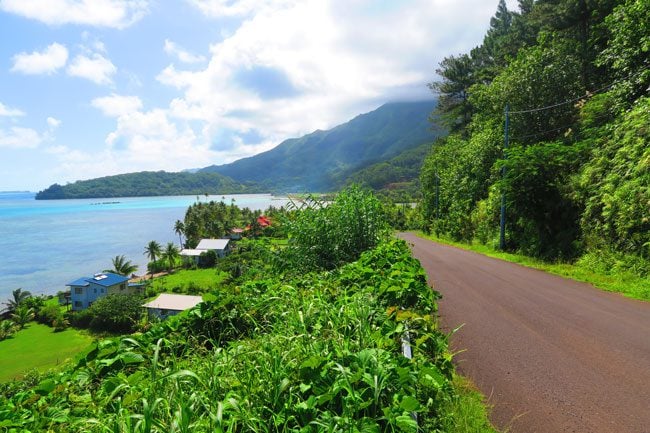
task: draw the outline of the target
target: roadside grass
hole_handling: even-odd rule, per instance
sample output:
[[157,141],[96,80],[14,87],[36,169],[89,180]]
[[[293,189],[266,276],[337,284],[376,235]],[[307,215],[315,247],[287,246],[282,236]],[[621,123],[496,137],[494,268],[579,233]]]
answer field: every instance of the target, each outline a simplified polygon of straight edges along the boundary
[[451,433],[500,433],[491,424],[488,417],[490,407],[489,403],[483,395],[478,391],[470,380],[457,374],[454,374],[453,381],[453,385],[458,397],[451,402],[448,409],[453,415],[445,427],[445,431]]
[[71,328],[64,331],[55,333],[51,327],[33,322],[31,322],[23,329],[16,333],[13,337],[0,342],[0,382],[6,381],[20,377],[25,373],[33,369],[44,371],[59,366],[83,351],[93,340],[91,336]]
[[208,269],[182,270],[160,277],[154,278],[151,286],[156,293],[165,292],[169,292],[191,294],[198,294],[217,289],[224,279],[228,277],[227,273],[212,268]]
[[599,289],[612,292],[620,293],[628,297],[646,301],[650,300],[650,279],[641,277],[624,271],[613,271],[608,275],[593,269],[589,269],[587,265],[578,263],[551,263],[519,254],[503,252],[497,250],[490,246],[477,243],[470,244],[457,242],[431,235],[427,235],[422,232],[417,232],[418,236],[441,243],[476,252],[488,256],[544,271],[557,275],[590,284]]

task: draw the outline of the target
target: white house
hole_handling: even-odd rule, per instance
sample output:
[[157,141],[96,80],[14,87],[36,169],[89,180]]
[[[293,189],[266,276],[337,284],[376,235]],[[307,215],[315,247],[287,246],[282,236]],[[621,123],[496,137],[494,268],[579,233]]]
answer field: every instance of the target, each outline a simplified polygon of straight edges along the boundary
[[108,272],[95,274],[93,277],[84,277],[67,284],[70,288],[70,299],[73,312],[89,308],[91,304],[99,298],[112,294],[120,293],[121,294],[133,294],[140,293],[142,289],[142,285],[132,284],[128,283],[129,278],[121,275]]
[[229,245],[230,239],[202,239],[197,246],[195,250],[215,251],[218,257],[224,257],[229,251]]
[[175,294],[160,294],[157,298],[143,305],[148,311],[151,316],[155,316],[162,319],[175,315],[181,312],[192,308],[202,302],[202,296],[195,296]]
[[193,261],[197,264],[199,264],[201,254],[210,251],[214,251],[219,258],[222,258],[230,252],[230,244],[229,246],[230,239],[202,239],[195,249],[185,249],[181,250],[180,255],[185,258]]

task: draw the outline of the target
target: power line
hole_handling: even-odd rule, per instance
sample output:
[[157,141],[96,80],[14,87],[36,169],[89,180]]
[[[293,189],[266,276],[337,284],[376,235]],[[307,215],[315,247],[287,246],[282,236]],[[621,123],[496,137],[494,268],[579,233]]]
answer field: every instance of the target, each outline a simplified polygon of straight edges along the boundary
[[650,68],[650,65],[647,65],[640,70],[621,79],[617,80],[610,84],[590,92],[585,95],[568,100],[558,103],[547,106],[530,109],[513,111],[508,112],[511,114],[523,114],[542,111],[551,109],[559,107],[565,105],[577,102],[591,97],[603,91],[611,88],[615,85],[619,83],[627,80],[637,75]]

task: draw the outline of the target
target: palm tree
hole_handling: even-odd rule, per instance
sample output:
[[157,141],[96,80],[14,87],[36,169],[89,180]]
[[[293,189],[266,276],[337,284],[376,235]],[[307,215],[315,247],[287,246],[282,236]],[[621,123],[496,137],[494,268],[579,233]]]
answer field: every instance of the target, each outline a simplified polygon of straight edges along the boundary
[[34,313],[32,309],[25,306],[19,306],[14,312],[11,316],[12,320],[16,325],[18,329],[22,329],[29,322],[34,319]]
[[113,269],[109,270],[105,270],[104,272],[110,272],[125,276],[128,276],[133,273],[138,269],[138,266],[131,263],[131,261],[127,260],[124,255],[115,256],[112,260]]
[[163,254],[163,258],[168,261],[169,267],[169,272],[171,272],[174,266],[176,260],[179,256],[179,251],[173,242],[168,242],[168,243]]
[[15,331],[15,325],[12,321],[8,320],[3,320],[1,321],[0,322],[0,341],[1,341],[10,337]]
[[10,312],[14,312],[18,308],[21,303],[32,296],[31,292],[23,290],[21,287],[12,291],[12,299],[9,299],[5,304]]
[[179,236],[179,242],[180,248],[183,248],[182,238],[181,235],[184,234],[185,228],[184,223],[177,219],[174,225],[174,229],[175,233]]
[[[147,256],[151,262],[155,262],[157,257],[160,257],[162,253],[162,248],[160,244],[152,239],[146,246],[143,254]],[[150,277],[153,278],[153,270]]]

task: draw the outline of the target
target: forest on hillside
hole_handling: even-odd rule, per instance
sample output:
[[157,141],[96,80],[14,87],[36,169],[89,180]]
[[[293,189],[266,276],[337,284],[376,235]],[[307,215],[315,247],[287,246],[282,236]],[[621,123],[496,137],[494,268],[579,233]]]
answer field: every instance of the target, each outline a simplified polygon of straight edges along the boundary
[[606,270],[619,267],[643,276],[650,274],[650,95],[650,3],[646,0],[519,0],[519,11],[510,11],[502,0],[481,45],[466,53],[447,57],[439,64],[438,77],[429,87],[439,95],[438,120],[451,130],[449,136],[436,140],[426,158],[420,176],[422,186],[425,229],[462,241],[476,241],[499,246],[501,205],[505,209],[505,249],[551,260],[584,260]]

